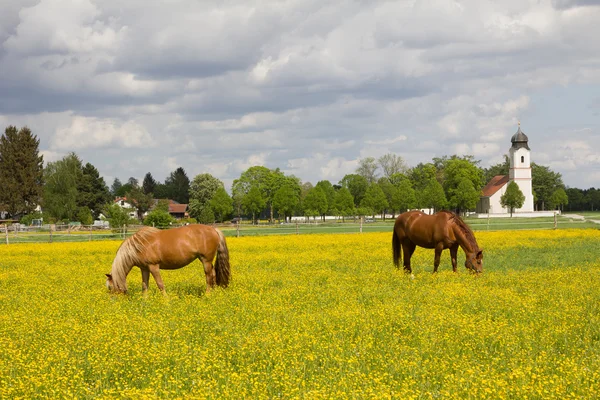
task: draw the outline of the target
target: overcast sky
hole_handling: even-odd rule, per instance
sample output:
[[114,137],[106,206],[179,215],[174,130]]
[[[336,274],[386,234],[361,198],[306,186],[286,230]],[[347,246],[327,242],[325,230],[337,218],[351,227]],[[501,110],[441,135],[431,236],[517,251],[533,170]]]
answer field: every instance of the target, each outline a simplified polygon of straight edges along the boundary
[[131,175],[140,179],[149,171],[160,181],[180,165],[191,178],[206,171],[224,181],[229,191],[232,180],[251,165],[279,168],[313,184],[324,178],[336,184],[345,174],[353,173],[360,158],[394,152],[412,166],[436,156],[472,154],[486,166],[501,162],[519,122],[528,136],[533,161],[561,173],[566,186],[583,188],[600,186],[600,0],[458,0],[334,1],[312,0],[241,1],[53,0],[0,0],[0,127],[28,125],[39,138],[45,162],[58,160],[71,151],[95,165],[110,185],[115,176],[125,182]]

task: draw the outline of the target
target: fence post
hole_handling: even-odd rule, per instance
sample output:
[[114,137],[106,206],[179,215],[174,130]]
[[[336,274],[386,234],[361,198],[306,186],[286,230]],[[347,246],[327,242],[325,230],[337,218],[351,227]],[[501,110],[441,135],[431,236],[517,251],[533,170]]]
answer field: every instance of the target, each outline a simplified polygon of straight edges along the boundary
[[240,222],[238,219],[236,226],[236,232],[238,239],[240,235]]
[[7,246],[9,243],[8,226],[8,224],[6,224],[4,225],[5,229],[6,242]]
[[488,208],[487,219],[487,229],[489,232],[490,219],[490,215],[489,210]]
[[299,228],[297,220],[295,224],[296,226],[296,233],[298,236],[299,232]]
[[52,225],[50,225],[49,228],[49,233],[50,237],[49,242],[52,243],[53,241],[53,235],[52,231],[53,233]]
[[89,230],[90,232],[89,237],[89,241],[92,241],[92,225],[90,225]]
[[554,229],[557,229],[557,213],[554,213]]
[[363,229],[363,216],[361,216],[360,219],[360,233],[362,233]]

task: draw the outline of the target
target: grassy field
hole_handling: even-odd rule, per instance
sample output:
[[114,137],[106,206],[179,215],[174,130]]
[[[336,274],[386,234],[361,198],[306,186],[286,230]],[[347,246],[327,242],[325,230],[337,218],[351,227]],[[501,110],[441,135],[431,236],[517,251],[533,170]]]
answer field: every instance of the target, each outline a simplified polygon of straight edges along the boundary
[[463,398],[600,398],[600,230],[564,230],[481,232],[475,234],[485,254],[485,274],[474,276],[464,270],[464,253],[459,252],[460,273],[452,274],[448,252],[443,255],[440,274],[432,275],[433,252],[419,248],[413,258],[414,278],[405,275],[391,264],[390,232],[358,235],[304,235],[228,238],[234,279],[230,287],[205,295],[204,275],[198,262],[181,270],[163,272],[168,296],[160,296],[153,282],[150,294],[142,297],[140,272],[136,268],[129,276],[130,295],[111,295],[106,292],[103,273],[108,272],[119,242],[28,244],[0,246],[0,398],[336,398],[398,398],[402,399]]

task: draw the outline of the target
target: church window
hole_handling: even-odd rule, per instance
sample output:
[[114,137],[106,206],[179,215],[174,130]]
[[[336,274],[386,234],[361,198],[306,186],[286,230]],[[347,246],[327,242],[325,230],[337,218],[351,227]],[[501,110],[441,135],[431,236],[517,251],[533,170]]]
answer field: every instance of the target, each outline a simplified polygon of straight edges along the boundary
[[524,163],[524,156],[521,156],[521,163]]

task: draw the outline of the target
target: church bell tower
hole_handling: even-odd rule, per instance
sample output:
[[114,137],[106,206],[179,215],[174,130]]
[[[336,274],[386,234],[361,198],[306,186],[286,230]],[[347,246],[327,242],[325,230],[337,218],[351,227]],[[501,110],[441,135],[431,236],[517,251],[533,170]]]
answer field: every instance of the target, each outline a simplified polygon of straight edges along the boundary
[[519,122],[518,130],[511,138],[512,145],[509,151],[510,158],[509,181],[514,181],[525,196],[525,200],[523,206],[515,211],[522,212],[534,212],[534,204],[532,184],[532,175],[530,153],[530,149],[528,145],[528,138],[521,130]]

